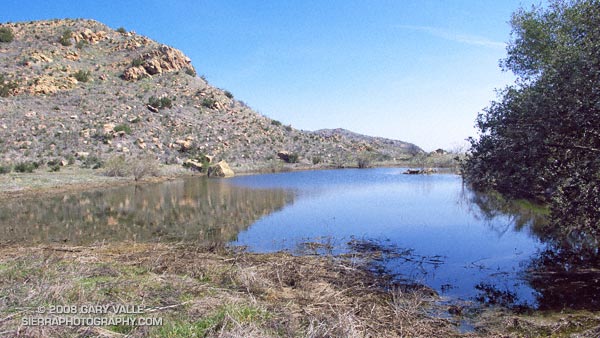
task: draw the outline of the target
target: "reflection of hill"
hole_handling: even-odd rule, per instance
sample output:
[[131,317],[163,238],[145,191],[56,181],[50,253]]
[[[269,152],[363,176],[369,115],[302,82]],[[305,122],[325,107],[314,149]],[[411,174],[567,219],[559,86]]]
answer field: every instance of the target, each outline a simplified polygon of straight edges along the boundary
[[263,216],[280,209],[293,200],[292,194],[283,190],[261,190],[232,186],[226,182],[210,180],[203,178],[192,178],[156,184],[124,187],[101,191],[88,192],[60,197],[8,201],[0,206],[0,242],[46,242],[63,241],[75,243],[86,243],[98,241],[133,240],[141,241],[166,240],[232,240],[241,231]]

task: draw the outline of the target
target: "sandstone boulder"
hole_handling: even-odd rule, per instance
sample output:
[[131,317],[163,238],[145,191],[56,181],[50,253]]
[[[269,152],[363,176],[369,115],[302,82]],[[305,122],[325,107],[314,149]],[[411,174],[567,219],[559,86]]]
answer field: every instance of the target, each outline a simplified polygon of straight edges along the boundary
[[208,176],[211,177],[232,177],[235,175],[234,173],[229,166],[225,161],[221,161],[216,164],[209,167],[208,172]]
[[134,81],[148,76],[149,75],[144,68],[144,67],[140,66],[134,67],[133,66],[128,68],[123,72],[122,78],[128,81]]
[[103,125],[103,134],[105,135],[112,134],[114,132],[115,124],[113,123],[107,123]]
[[199,171],[197,172],[203,171],[203,164],[200,162],[195,160],[189,159],[188,158],[183,164],[184,167],[189,168],[194,171]]
[[176,140],[175,144],[179,145],[181,151],[186,151],[192,148],[192,141],[185,139],[187,140],[183,140],[179,139],[181,140]]

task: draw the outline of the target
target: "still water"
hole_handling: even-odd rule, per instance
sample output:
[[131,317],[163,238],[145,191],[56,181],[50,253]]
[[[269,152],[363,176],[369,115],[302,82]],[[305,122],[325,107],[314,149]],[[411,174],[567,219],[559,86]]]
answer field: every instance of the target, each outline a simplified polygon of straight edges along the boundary
[[38,199],[9,200],[0,205],[0,243],[26,244],[55,242],[77,244],[126,240],[147,241],[225,241],[235,245],[246,245],[250,251],[263,252],[286,250],[295,253],[307,253],[301,249],[306,242],[318,243],[329,252],[338,253],[349,250],[348,243],[368,241],[390,247],[403,254],[385,261],[385,268],[400,280],[425,284],[438,292],[445,299],[540,306],[540,290],[533,287],[526,273],[545,246],[532,231],[529,218],[481,206],[481,198],[464,186],[459,176],[448,174],[424,175],[402,175],[403,169],[393,168],[311,171],[245,176],[224,180],[215,180],[198,177],[153,184],[131,186]]

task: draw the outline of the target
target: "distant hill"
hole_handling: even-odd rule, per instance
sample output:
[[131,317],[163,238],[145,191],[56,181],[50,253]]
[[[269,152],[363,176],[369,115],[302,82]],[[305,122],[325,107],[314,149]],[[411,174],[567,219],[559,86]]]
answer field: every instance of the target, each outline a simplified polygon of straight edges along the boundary
[[180,163],[185,159],[200,153],[211,155],[217,160],[224,159],[236,169],[252,169],[280,162],[276,153],[283,151],[297,154],[301,163],[338,166],[352,164],[358,157],[367,156],[374,162],[407,159],[422,151],[419,147],[405,142],[361,135],[340,129],[311,132],[298,130],[259,114],[234,97],[232,93],[212,86],[203,78],[198,76],[190,60],[180,51],[124,29],[114,30],[94,20],[67,19],[3,24],[0,28],[12,31],[14,38],[9,42],[0,42],[0,144],[0,163],[14,163],[25,160],[73,159],[79,162],[90,156],[106,159],[117,154],[132,156],[151,153],[165,163]]

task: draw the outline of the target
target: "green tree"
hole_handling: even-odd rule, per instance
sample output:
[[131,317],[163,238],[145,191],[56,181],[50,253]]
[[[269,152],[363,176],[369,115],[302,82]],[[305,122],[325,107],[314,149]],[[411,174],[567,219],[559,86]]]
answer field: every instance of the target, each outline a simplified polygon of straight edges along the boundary
[[556,0],[547,8],[535,7],[529,10],[521,9],[513,14],[511,40],[507,48],[508,56],[501,63],[504,69],[512,71],[517,77],[516,83],[503,90],[498,99],[478,116],[476,125],[479,130],[480,139],[471,139],[471,151],[463,167],[465,178],[477,188],[494,189],[510,197],[535,199],[551,205],[551,224],[566,235],[581,237],[579,243],[600,237],[600,0],[564,1]]

